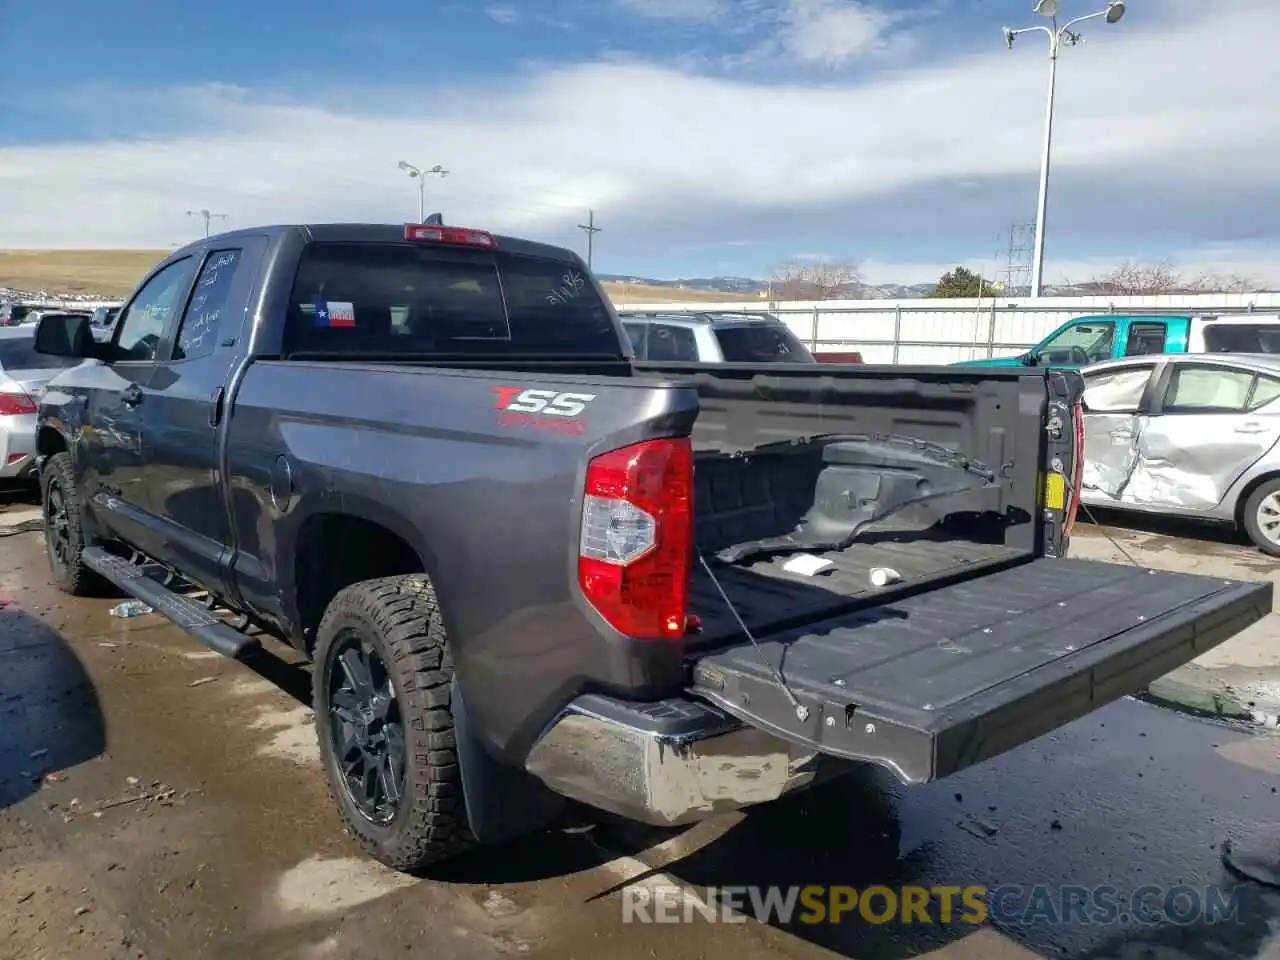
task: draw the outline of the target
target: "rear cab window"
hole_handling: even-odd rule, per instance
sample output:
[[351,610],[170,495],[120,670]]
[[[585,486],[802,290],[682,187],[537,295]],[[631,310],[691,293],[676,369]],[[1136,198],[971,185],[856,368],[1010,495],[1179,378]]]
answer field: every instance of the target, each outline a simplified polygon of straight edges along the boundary
[[574,262],[504,251],[392,242],[313,242],[303,249],[291,297],[285,347],[286,355],[315,353],[384,356],[588,356],[621,360],[624,352],[611,313],[588,274]]
[[725,362],[794,362],[807,363],[814,362],[811,353],[784,324],[743,324],[715,327],[714,333]]

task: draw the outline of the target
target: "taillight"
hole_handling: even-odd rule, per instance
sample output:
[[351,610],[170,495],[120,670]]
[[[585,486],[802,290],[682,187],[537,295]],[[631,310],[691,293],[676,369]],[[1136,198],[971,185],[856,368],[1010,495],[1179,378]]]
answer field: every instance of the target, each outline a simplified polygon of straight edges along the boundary
[[633,638],[652,640],[678,639],[686,633],[686,611],[693,550],[693,456],[689,438],[645,441],[600,455],[589,463],[586,474],[578,566],[579,585],[588,602],[617,631]]
[[0,416],[33,414],[37,412],[37,405],[26,393],[20,393],[0,392]]
[[497,248],[496,239],[488,232],[468,228],[425,224],[406,224],[404,234],[405,240],[420,241],[489,248]]
[[1073,446],[1072,453],[1072,476],[1070,489],[1068,493],[1068,505],[1064,528],[1064,536],[1070,536],[1080,506],[1081,488],[1085,455],[1085,422],[1082,402],[1078,399],[1072,407]]

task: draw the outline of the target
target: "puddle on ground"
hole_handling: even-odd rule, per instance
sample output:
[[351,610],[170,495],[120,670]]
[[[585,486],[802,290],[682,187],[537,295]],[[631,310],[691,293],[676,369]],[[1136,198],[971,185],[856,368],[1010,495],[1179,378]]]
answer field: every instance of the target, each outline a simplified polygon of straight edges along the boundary
[[313,713],[309,707],[298,705],[289,709],[262,708],[249,725],[250,729],[272,731],[271,739],[258,750],[259,755],[272,756],[308,765],[319,764],[320,758]]
[[371,860],[357,857],[329,858],[313,856],[284,873],[277,882],[274,899],[277,906],[287,913],[315,915],[339,912],[377,899],[420,882],[417,878],[393,871]]

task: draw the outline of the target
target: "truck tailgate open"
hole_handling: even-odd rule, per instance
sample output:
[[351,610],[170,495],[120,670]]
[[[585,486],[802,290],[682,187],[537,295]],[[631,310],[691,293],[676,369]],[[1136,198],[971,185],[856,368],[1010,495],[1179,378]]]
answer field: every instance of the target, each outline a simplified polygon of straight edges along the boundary
[[[759,649],[744,638],[693,660],[690,690],[747,723],[831,755],[883,764],[908,783],[941,778],[1042,735],[1108,702],[1133,693],[1267,615],[1272,609],[1272,583],[1234,581],[1082,560],[1041,559],[901,600],[859,610],[759,639]],[[797,711],[775,677],[775,666],[805,710]]]

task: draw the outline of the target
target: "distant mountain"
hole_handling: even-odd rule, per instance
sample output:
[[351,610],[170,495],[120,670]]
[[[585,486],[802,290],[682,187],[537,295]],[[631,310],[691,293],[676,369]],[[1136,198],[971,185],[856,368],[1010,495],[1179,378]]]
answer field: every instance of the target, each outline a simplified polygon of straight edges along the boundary
[[747,278],[717,276],[717,277],[668,280],[648,278],[631,275],[597,274],[597,278],[603,282],[686,289],[737,294],[755,293],[767,290],[767,283]]
[[[683,289],[739,295],[767,293],[770,287],[768,282],[748,278],[719,276],[669,280],[630,275],[608,274],[597,274],[597,278],[603,282],[664,288]],[[886,283],[860,286],[850,285],[847,294],[848,298],[877,299],[899,299],[926,296],[934,287],[934,283],[914,284]]]

